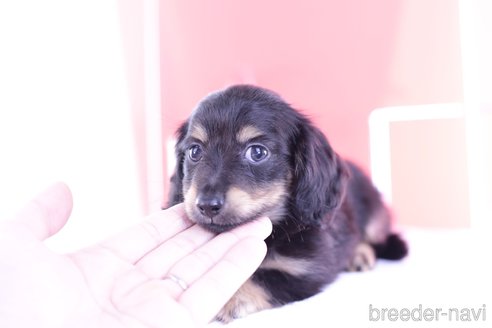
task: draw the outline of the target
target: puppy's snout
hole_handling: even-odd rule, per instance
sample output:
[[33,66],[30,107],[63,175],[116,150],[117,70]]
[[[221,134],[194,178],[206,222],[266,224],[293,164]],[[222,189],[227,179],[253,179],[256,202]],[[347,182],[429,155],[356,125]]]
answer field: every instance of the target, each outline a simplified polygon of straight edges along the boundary
[[219,214],[224,204],[224,196],[221,194],[206,194],[198,197],[196,204],[201,214],[211,218]]

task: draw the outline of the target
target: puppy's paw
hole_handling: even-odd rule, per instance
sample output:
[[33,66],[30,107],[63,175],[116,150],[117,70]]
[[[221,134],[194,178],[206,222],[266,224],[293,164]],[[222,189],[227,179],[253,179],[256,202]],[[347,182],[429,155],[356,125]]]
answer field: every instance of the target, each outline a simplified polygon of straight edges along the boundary
[[269,301],[269,296],[268,292],[258,285],[256,284],[250,279],[240,288],[216,316],[216,320],[227,323],[235,319],[247,316],[249,314],[272,307]]
[[367,271],[372,269],[375,265],[376,261],[376,257],[375,252],[371,245],[363,242],[363,243],[358,244],[354,251],[353,257],[349,263],[347,270],[350,271]]

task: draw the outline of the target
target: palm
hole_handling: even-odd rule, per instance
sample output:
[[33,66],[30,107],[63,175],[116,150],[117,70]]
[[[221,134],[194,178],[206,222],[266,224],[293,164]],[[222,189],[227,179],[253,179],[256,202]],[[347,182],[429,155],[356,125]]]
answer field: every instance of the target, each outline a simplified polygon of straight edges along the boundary
[[[169,321],[171,315],[178,316],[174,320],[189,321],[190,314],[164,292],[160,297],[159,303],[164,303],[160,314],[155,312],[151,317],[148,312],[156,301],[155,297],[144,300],[133,299],[130,293],[143,284],[150,282],[152,278],[137,270],[135,266],[120,258],[110,251],[98,246],[86,249],[70,255],[59,255],[52,252],[45,246],[34,240],[23,239],[12,240],[8,243],[2,242],[2,250],[22,249],[21,257],[17,256],[15,272],[2,271],[2,280],[10,278],[4,275],[13,274],[15,283],[7,286],[11,291],[4,289],[0,302],[8,302],[9,307],[19,309],[18,313],[12,314],[16,325],[23,326],[19,323],[24,321],[27,326],[36,326],[36,322],[46,322],[46,327],[69,326],[77,326],[86,327],[98,322],[104,327],[120,326],[127,321],[134,325],[138,323],[143,327],[152,325],[150,319],[161,320],[164,314]],[[89,322],[72,322],[71,316],[82,311]],[[142,302],[135,308],[133,302]],[[19,307],[12,302],[20,302]],[[46,318],[54,318],[47,323]],[[5,295],[12,295],[6,299]]]

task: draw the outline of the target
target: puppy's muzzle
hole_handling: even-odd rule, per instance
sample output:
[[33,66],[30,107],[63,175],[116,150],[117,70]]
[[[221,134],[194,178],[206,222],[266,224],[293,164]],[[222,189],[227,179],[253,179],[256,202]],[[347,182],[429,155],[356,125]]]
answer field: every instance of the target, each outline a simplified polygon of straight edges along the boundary
[[196,205],[201,214],[210,218],[212,218],[218,215],[222,209],[224,205],[225,199],[224,195],[220,193],[204,193],[198,197],[196,201]]

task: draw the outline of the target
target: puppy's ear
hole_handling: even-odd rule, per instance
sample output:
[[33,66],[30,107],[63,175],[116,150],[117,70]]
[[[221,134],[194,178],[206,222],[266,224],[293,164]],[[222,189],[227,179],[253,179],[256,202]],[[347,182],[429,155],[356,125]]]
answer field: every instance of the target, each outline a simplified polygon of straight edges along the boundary
[[344,196],[348,172],[343,162],[331,147],[323,134],[316,128],[304,121],[299,127],[299,132],[293,143],[294,153],[293,162],[293,199],[298,216],[301,221],[306,224],[318,224],[327,215],[332,216],[341,203],[342,197]]
[[177,142],[175,146],[176,165],[175,170],[173,174],[170,179],[170,189],[168,198],[168,202],[166,208],[175,205],[184,201],[183,190],[183,179],[184,175],[183,166],[185,153],[183,149],[182,144],[187,134],[188,130],[189,122],[184,122],[177,131]]

